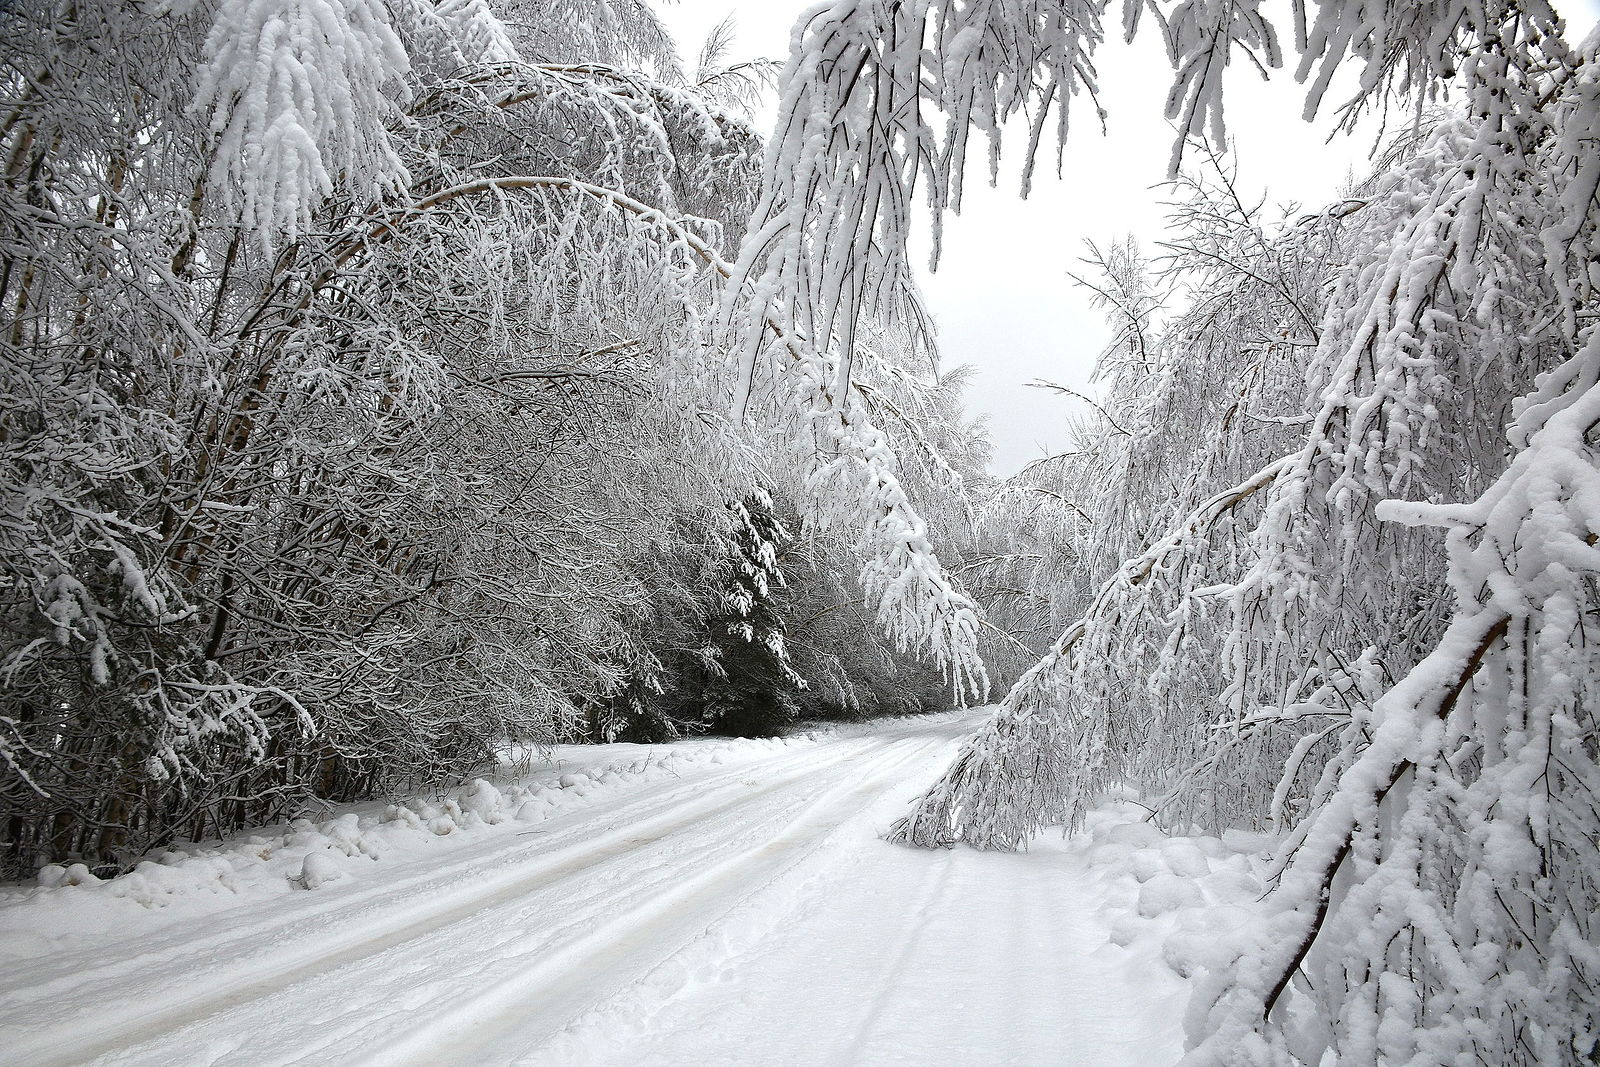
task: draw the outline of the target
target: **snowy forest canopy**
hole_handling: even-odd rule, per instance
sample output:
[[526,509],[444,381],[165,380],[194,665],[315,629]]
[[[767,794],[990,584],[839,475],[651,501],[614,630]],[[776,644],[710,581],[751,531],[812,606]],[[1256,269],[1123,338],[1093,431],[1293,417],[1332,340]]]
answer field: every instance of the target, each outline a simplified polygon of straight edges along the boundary
[[[983,479],[984,441],[959,416],[960,375],[941,377],[908,330],[885,327],[866,343],[849,424],[840,426],[826,400],[773,381],[733,419],[730,357],[712,328],[722,279],[759,190],[760,140],[737,111],[761,70],[723,61],[724,38],[687,72],[652,12],[637,4],[528,5],[234,2],[167,9],[140,4],[8,5],[4,263],[5,707],[0,723],[8,871],[73,854],[114,863],[175,833],[214,834],[275,817],[309,795],[342,800],[468,774],[505,738],[665,739],[688,726],[769,732],[790,719],[914,711],[949,699],[939,661],[959,686],[978,684],[974,613],[933,558],[927,525],[960,544],[966,479]],[[899,463],[873,418],[914,444]]]
[[[793,720],[913,711],[1010,687],[997,715],[892,833],[910,844],[1015,848],[1114,789],[1136,788],[1163,826],[1271,828],[1285,840],[1261,921],[1216,958],[1188,1014],[1193,1063],[1582,1063],[1600,1035],[1600,726],[1595,717],[1600,508],[1600,63],[1545,3],[1154,0],[838,0],[806,15],[777,83],[778,127],[766,140],[746,116],[768,68],[730,61],[723,29],[690,66],[644,0],[64,0],[6,6],[0,142],[0,444],[5,456],[0,552],[0,775],[6,875],[70,857],[116,866],[178,835],[216,835],[279,817],[310,798],[349,800],[469,775],[507,739],[663,739],[691,729],[770,732]],[[1161,255],[1113,246],[1088,278],[1115,332],[1099,370],[1105,398],[1067,452],[993,480],[983,432],[962,413],[963,371],[943,368],[905,253],[918,195],[940,220],[958,206],[973,144],[995,169],[1003,130],[1032,161],[1095,111],[1094,56],[1114,18],[1124,35],[1160,34],[1171,62],[1175,215]],[[1408,119],[1347,196],[1313,215],[1276,220],[1238,195],[1225,156],[1224,69],[1290,65],[1313,113],[1393,107]],[[1356,96],[1324,102],[1342,69]]]

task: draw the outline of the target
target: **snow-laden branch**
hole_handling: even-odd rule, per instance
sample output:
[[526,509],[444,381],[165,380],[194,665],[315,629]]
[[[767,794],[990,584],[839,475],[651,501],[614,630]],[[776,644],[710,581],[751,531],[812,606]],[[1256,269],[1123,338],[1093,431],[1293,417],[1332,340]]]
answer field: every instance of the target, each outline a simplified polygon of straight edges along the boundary
[[[818,440],[801,454],[818,517],[827,523],[850,522],[859,530],[858,546],[864,560],[860,576],[863,588],[878,600],[877,619],[903,651],[915,649],[935,659],[961,698],[983,694],[986,675],[977,651],[977,610],[944,572],[922,521],[902,488],[888,439],[872,425],[859,399],[853,394],[840,401],[830,376],[816,373],[819,357],[786,331],[782,319],[770,305],[763,316],[764,327],[795,365],[787,373],[794,404],[805,413]],[[569,178],[550,176],[513,176],[476,180],[436,192],[331,244],[331,265],[300,303],[302,308],[344,268],[381,245],[401,237],[406,227],[466,198],[519,190],[549,190],[583,197],[617,209],[635,218],[670,253],[684,250],[725,280],[732,269],[706,241],[663,213],[619,191]]]
[[1195,538],[1205,536],[1221,516],[1272,485],[1289,461],[1285,456],[1207,500],[1146,551],[1124,562],[1094,597],[1087,612],[1058,638],[1048,654],[1013,685],[992,721],[964,745],[945,774],[888,833],[889,840],[922,846],[946,847],[960,842],[991,849],[1015,849],[1045,826],[1062,821],[1075,822],[1102,787],[1114,780],[1102,756],[1083,749],[1093,731],[1084,727],[1083,718],[1101,713],[1073,693],[1073,678],[1084,652],[1079,646],[1115,632],[1129,597],[1161,574],[1164,567]]
[[[1441,988],[1431,996],[1461,1005],[1447,1014],[1417,1013],[1400,1046],[1437,1063],[1501,1044],[1487,1035],[1525,1031],[1511,1046],[1541,1062],[1561,1062],[1569,1051],[1566,1035],[1593,1034],[1599,1020],[1593,992],[1600,968],[1590,914],[1568,910],[1598,892],[1586,811],[1600,798],[1600,777],[1580,709],[1600,695],[1600,675],[1587,648],[1600,559],[1600,454],[1590,442],[1600,418],[1600,391],[1591,384],[1600,365],[1600,332],[1593,331],[1583,349],[1554,378],[1579,384],[1549,401],[1525,447],[1487,491],[1469,505],[1383,504],[1381,519],[1446,528],[1458,613],[1429,655],[1376,701],[1364,719],[1371,740],[1286,848],[1287,868],[1268,899],[1268,914],[1232,947],[1233,966],[1217,972],[1189,1009],[1193,1064],[1279,1063],[1294,1050],[1273,1016],[1297,973],[1339,968],[1352,987],[1319,995],[1336,1003],[1344,1054],[1390,1057],[1398,1048],[1373,1030],[1383,1005],[1373,985],[1395,936]],[[1430,839],[1437,816],[1461,824],[1454,859],[1470,872],[1449,895],[1429,884],[1442,842]],[[1508,945],[1492,962],[1472,960],[1473,945]],[[1354,864],[1349,890],[1340,893],[1335,879]],[[1468,738],[1477,756],[1464,765],[1457,755]],[[1319,943],[1327,960],[1313,969],[1308,960]],[[1517,995],[1524,987],[1542,990],[1536,1002]]]

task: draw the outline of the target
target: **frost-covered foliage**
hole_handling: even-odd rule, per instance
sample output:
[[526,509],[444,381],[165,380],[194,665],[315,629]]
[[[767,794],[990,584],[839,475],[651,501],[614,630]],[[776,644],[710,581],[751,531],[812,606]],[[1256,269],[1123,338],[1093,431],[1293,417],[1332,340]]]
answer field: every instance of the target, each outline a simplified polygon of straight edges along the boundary
[[[207,36],[192,107],[205,116],[214,142],[216,179],[212,187],[230,199],[247,227],[268,241],[280,234],[292,240],[338,183],[364,200],[399,192],[408,175],[383,126],[398,116],[410,60],[383,4],[377,0],[285,0],[271,4],[257,0],[222,0]],[[485,47],[476,21],[454,24],[464,46]]]
[[[987,479],[988,445],[982,424],[967,422],[961,400],[970,373],[964,368],[939,370],[930,351],[909,349],[905,333],[879,334],[858,349],[852,388],[869,418],[896,441],[897,481],[906,501],[924,523],[924,534],[950,568],[948,581],[962,597],[983,605],[983,598],[964,580],[976,533],[971,500],[983,492]],[[811,684],[798,698],[803,716],[850,718],[931,710],[947,702],[936,661],[916,655],[881,625],[882,604],[850,577],[849,561],[860,555],[846,528],[813,523],[800,526],[805,538],[791,548],[791,590],[790,645],[796,668]],[[982,650],[985,667],[995,661],[995,643],[981,611],[967,618],[973,629],[960,637]]]
[[[643,0],[495,5],[491,0],[211,0],[165,5],[88,2],[9,5],[0,14],[0,453],[0,779],[7,873],[59,858],[111,863],[178,833],[196,837],[271,818],[312,796],[340,800],[419,780],[460,778],[504,738],[607,734],[600,710],[657,669],[668,642],[652,619],[703,619],[715,608],[713,587],[696,582],[738,528],[727,507],[769,481],[758,444],[788,415],[828,427],[819,437],[782,437],[782,467],[806,513],[829,518],[867,562],[877,618],[926,651],[932,640],[970,676],[960,615],[933,611],[927,590],[944,588],[888,443],[856,408],[831,422],[803,385],[777,381],[765,419],[727,420],[736,369],[705,329],[758,192],[760,140],[734,109],[714,55],[698,88]],[[837,494],[864,477],[887,508],[881,515]],[[954,618],[939,632],[904,619]]]
[[[878,621],[873,599],[858,581],[859,548],[847,528],[806,517],[804,473],[759,464],[773,483],[729,507],[736,520],[731,534],[714,533],[702,542],[681,516],[670,536],[700,547],[678,555],[690,569],[660,586],[684,590],[684,596],[658,597],[645,625],[655,652],[603,712],[604,726],[595,732],[643,740],[668,738],[704,727],[741,733],[762,732],[787,719],[848,719],[936,710],[950,704],[948,680],[935,661],[902,649]],[[975,536],[969,494],[984,491],[988,448],[981,424],[965,422],[960,398],[968,375],[962,368],[936,375],[925,363],[932,354],[896,352],[889,338],[880,338],[885,350],[865,349],[854,381],[873,417],[896,434],[900,484],[959,577]],[[691,595],[695,589],[716,591],[709,605]],[[984,643],[985,659],[994,656],[993,642]]]
[[[1225,183],[1194,183],[1158,279],[1127,249],[1113,249],[1096,284],[1120,332],[1104,367],[1110,399],[1074,450],[1003,486],[989,517],[1001,550],[983,564],[1028,592],[1013,619],[1022,634],[1066,621],[1053,645],[892,836],[917,843],[1015,848],[1046,824],[1073,824],[1106,786],[1135,784],[1171,824],[1271,823],[1288,833],[1264,923],[1209,978],[1188,1019],[1193,1063],[1583,1062],[1595,1055],[1597,962],[1595,657],[1594,431],[1600,100],[1594,42],[1574,49],[1546,4],[1367,4],[1299,4],[1293,42],[1315,111],[1340,64],[1357,60],[1360,84],[1344,115],[1405,95],[1421,109],[1455,78],[1462,96],[1427,119],[1346,202],[1284,227],[1265,228]],[[891,309],[905,253],[904,205],[918,176],[936,213],[957,196],[966,135],[1026,109],[1034,141],[1049,108],[1090,77],[1059,59],[1093,52],[1101,7],[1036,3],[860,3],[820,8],[798,34],[762,207],[739,267],[783,296],[801,332],[847,336],[858,308]],[[1221,69],[1239,58],[1278,65],[1281,39],[1257,5],[1151,5],[1176,69],[1169,110],[1183,136],[1221,132]],[[1138,31],[1139,5],[1127,6],[1124,29]],[[936,133],[923,108],[949,120]]]
[[792,537],[776,516],[770,495],[758,492],[735,506],[737,525],[722,583],[722,611],[713,619],[717,670],[704,691],[703,714],[706,723],[719,730],[746,735],[775,733],[793,721],[798,710],[794,695],[808,684],[790,665],[783,608],[787,584],[778,552]]

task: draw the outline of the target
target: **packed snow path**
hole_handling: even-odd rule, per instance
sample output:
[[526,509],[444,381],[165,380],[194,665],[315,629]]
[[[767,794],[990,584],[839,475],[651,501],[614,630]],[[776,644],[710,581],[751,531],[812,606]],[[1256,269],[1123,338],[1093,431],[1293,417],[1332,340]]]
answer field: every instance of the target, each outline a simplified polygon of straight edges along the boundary
[[150,929],[42,931],[46,952],[0,977],[0,1058],[9,1063],[249,1064],[770,1063],[814,1064],[1004,1062],[1102,1065],[1171,1063],[1179,1054],[1183,983],[1147,955],[1110,945],[1102,907],[1108,890],[1073,849],[1047,843],[1024,855],[913,851],[884,843],[877,836],[945,764],[977,715],[900,721],[779,748],[733,768],[708,761],[680,777],[650,782],[527,829],[514,821],[435,854],[421,854],[307,891],[289,892]]

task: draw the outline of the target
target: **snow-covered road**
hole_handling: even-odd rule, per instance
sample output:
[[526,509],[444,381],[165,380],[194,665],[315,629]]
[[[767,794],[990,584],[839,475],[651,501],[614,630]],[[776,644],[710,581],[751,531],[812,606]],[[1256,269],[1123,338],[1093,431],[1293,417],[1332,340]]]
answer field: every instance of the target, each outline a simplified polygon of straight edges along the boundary
[[33,925],[26,960],[10,954],[0,983],[0,1059],[7,1063],[269,1064],[748,1063],[812,1064],[1005,1062],[1102,1065],[1171,1063],[1179,1054],[1184,983],[1147,953],[1111,945],[1106,895],[1129,892],[1130,881],[1098,877],[1078,848],[1047,841],[1025,855],[920,852],[887,845],[877,836],[946,762],[975,714],[888,723],[761,750],[745,760],[689,762],[681,773],[616,790],[533,825],[510,819],[431,851],[423,850],[321,885],[185,914],[180,902],[158,923],[125,909],[57,904],[99,886],[55,888],[4,905]]

